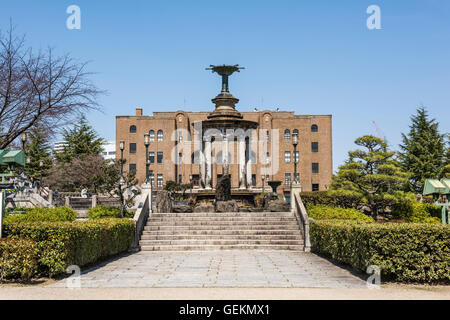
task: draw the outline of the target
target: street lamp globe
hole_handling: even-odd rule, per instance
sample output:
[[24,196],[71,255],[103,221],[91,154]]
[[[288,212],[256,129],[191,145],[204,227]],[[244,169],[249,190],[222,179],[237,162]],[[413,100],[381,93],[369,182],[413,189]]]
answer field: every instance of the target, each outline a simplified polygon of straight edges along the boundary
[[298,134],[294,133],[296,134],[293,134],[292,139],[292,144],[295,146],[299,145],[298,144]]
[[122,140],[119,142],[119,146],[120,150],[122,150],[123,151],[125,147],[125,142],[126,141]]
[[145,133],[144,136],[144,142],[145,146],[149,146],[150,142],[150,138],[149,133]]

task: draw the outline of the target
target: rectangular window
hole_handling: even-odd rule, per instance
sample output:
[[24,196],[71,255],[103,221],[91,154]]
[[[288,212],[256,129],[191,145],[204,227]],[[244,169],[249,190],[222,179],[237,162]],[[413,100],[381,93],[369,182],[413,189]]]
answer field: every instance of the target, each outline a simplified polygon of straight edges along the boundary
[[270,164],[270,155],[268,151],[266,154],[266,164]]
[[312,152],[318,152],[319,148],[319,146],[318,142],[312,142],[311,144],[311,148]]
[[182,184],[182,177],[181,173],[178,177],[178,183],[181,184]]
[[192,182],[193,186],[199,186],[199,175],[192,175]]
[[285,173],[285,184],[286,186],[290,186],[291,184],[291,173]]
[[155,153],[153,152],[149,152],[149,159],[150,163],[154,163],[155,161]]
[[252,174],[251,180],[252,186],[256,186],[256,174]]
[[319,163],[312,163],[312,173],[319,173]]
[[136,143],[130,143],[130,153],[135,154],[136,152]]
[[157,152],[157,163],[163,163],[163,152]]
[[178,153],[178,164],[182,164],[182,153]]
[[312,184],[312,191],[319,191],[319,184]]
[[294,157],[295,164],[296,163],[300,162],[299,161],[299,151],[296,151]]
[[157,187],[163,187],[163,174],[157,174]]
[[151,186],[154,186],[155,179],[154,175],[153,170],[149,170],[149,174]]
[[266,130],[266,142],[269,142],[270,137],[269,130]]
[[290,163],[291,161],[291,153],[288,151],[286,151],[285,154],[285,163]]
[[130,163],[129,166],[129,170],[130,174],[132,172],[136,172],[136,164]]

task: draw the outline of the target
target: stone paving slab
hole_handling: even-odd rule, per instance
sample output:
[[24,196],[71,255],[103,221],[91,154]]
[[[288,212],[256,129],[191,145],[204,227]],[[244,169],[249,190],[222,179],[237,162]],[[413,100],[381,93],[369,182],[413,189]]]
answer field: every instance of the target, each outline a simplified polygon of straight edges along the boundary
[[[134,287],[139,288],[162,287],[276,287],[285,288],[289,287],[300,288],[366,288],[366,283],[358,277],[346,270],[335,265],[329,261],[314,254],[305,252],[283,251],[218,251],[188,252],[141,252],[128,255],[103,263],[98,266],[82,272],[80,284],[82,288],[113,288]],[[51,287],[66,287],[69,281],[63,280],[51,285]]]

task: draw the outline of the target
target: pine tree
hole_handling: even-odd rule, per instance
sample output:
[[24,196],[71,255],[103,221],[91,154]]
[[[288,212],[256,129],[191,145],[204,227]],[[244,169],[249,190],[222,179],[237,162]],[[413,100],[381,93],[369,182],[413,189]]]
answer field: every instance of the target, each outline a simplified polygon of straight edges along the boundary
[[401,191],[408,180],[408,175],[402,171],[398,162],[393,160],[394,152],[388,150],[387,144],[382,139],[372,136],[364,136],[355,140],[355,144],[365,149],[363,150],[359,149],[349,152],[349,158],[344,165],[340,166],[336,176],[333,179],[331,187],[334,190],[340,190],[351,191],[361,196],[369,208],[374,219],[376,219],[379,212],[383,211],[401,195]]
[[449,153],[446,149],[445,135],[439,133],[438,124],[435,119],[429,119],[428,112],[423,106],[416,110],[417,113],[411,117],[411,122],[409,134],[402,134],[402,138],[403,142],[400,146],[399,158],[401,162],[403,170],[411,173],[410,178],[410,182],[413,190],[417,193],[422,193],[425,179],[432,178],[441,178],[445,173],[444,167],[449,164]]
[[46,133],[46,131],[41,128],[33,128],[28,135],[28,140],[25,146],[26,157],[28,158],[27,162],[25,166],[25,171],[28,176],[32,177],[36,180],[39,180],[43,177],[47,177],[49,170],[52,166],[51,152],[51,148],[49,144],[49,139]]
[[74,158],[86,155],[99,155],[102,151],[102,145],[105,141],[98,136],[97,132],[89,125],[84,115],[82,115],[72,129],[64,129],[63,136],[64,140],[66,143],[62,152],[56,154],[56,159],[61,162],[71,162]]

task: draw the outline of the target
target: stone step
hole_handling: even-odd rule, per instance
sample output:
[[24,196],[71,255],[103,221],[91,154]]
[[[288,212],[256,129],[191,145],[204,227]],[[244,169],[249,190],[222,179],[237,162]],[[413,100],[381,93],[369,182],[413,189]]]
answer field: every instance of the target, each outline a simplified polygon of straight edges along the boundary
[[303,240],[303,239],[300,233],[289,235],[281,235],[277,234],[273,235],[257,235],[251,234],[243,235],[239,235],[234,234],[230,235],[198,235],[182,234],[160,235],[159,234],[153,235],[144,234],[141,236],[141,240],[172,240],[170,241],[179,240],[207,240],[211,239],[226,240]]
[[178,226],[168,225],[161,225],[163,226],[154,225],[144,226],[144,231],[165,230],[170,230],[174,231],[181,232],[185,230],[277,230],[281,229],[290,230],[299,230],[299,226],[294,224],[288,225],[283,224],[281,225],[277,224],[277,225],[272,224],[264,225],[241,224],[239,225],[193,225],[182,225]]
[[239,245],[176,245],[158,245],[154,246],[150,245],[145,245],[141,246],[141,251],[201,251],[234,250],[287,250],[304,251],[304,245],[249,245],[241,244]]
[[248,216],[255,217],[293,217],[293,214],[289,212],[255,212],[251,213],[241,212],[233,212],[231,213],[151,213],[150,218],[169,217],[250,217]]
[[195,240],[141,240],[140,243],[141,246],[150,245],[302,245],[304,240],[256,240],[253,239],[249,240],[225,239],[215,239],[199,240],[193,239]]
[[300,230],[297,227],[296,229],[286,230],[287,229],[273,230],[261,230],[257,229],[249,230],[242,229],[236,230],[221,230],[223,229],[215,230],[208,230],[210,229],[202,230],[195,229],[189,230],[178,230],[180,229],[172,230],[151,230],[153,231],[144,230],[142,234],[147,236],[158,235],[164,236],[169,235],[205,235],[212,236],[210,235],[219,236],[224,236],[228,235],[232,236],[241,235],[276,235],[280,236],[287,235],[296,235],[300,234]]
[[262,225],[260,226],[267,225],[297,225],[297,221],[285,221],[287,222],[279,221],[174,221],[170,222],[162,221],[155,222],[151,221],[147,222],[146,226],[203,226],[207,225],[214,226],[225,226],[223,227],[229,226],[236,225],[234,226],[243,225],[251,225],[255,226]]
[[147,223],[160,222],[172,222],[187,221],[185,222],[194,221],[213,221],[217,222],[224,221],[237,221],[235,222],[244,221],[267,221],[271,222],[278,221],[295,222],[297,221],[295,217],[159,217],[157,218],[153,217],[148,219]]

